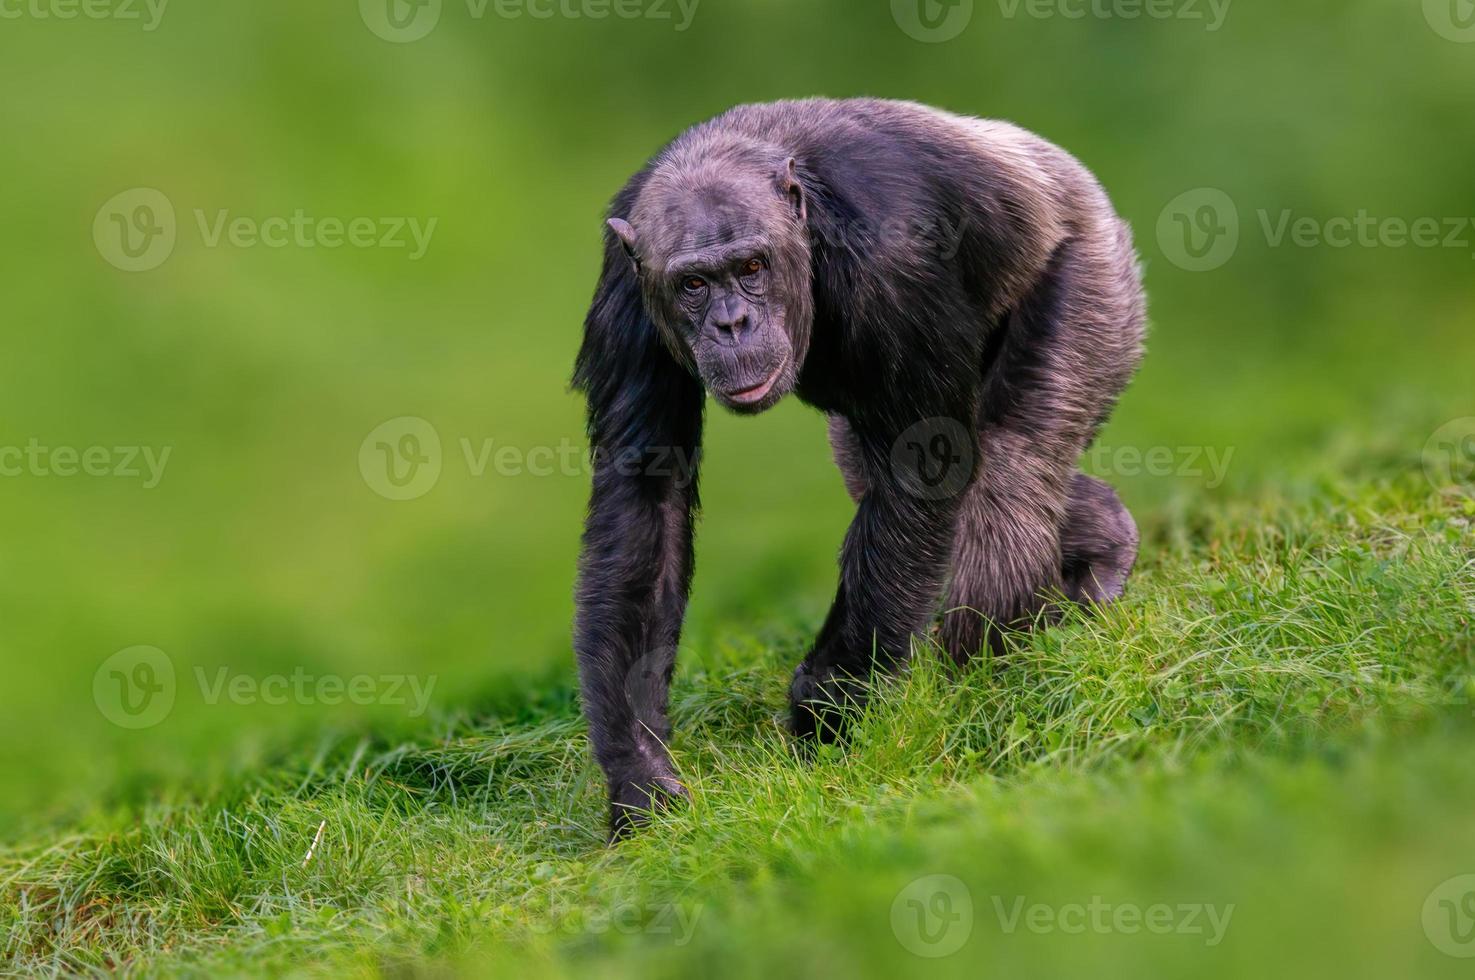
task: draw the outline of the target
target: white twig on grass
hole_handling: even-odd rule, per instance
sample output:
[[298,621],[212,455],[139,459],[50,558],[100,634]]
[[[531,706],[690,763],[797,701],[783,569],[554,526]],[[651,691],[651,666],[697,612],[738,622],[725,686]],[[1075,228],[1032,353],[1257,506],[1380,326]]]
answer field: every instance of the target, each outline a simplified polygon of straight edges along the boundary
[[323,818],[317,830],[313,840],[304,858],[301,866],[305,868],[311,859],[321,839],[327,820]]

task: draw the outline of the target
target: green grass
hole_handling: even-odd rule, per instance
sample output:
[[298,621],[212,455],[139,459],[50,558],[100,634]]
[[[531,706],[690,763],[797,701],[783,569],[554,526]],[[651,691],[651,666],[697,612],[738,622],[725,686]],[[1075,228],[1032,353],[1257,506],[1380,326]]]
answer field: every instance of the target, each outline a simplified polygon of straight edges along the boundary
[[[398,743],[369,732],[325,734],[207,789],[150,790],[142,807],[121,807],[0,857],[0,916],[6,961],[14,971],[274,972],[451,968],[468,972],[757,975],[785,969],[870,976],[923,967],[976,976],[1083,969],[1105,957],[1125,970],[1230,973],[1247,962],[1289,977],[1314,962],[1301,947],[1315,937],[1316,963],[1371,977],[1409,966],[1453,975],[1462,963],[1436,951],[1420,925],[1424,897],[1442,880],[1474,870],[1469,696],[1475,692],[1475,506],[1457,492],[1432,492],[1412,474],[1353,492],[1331,486],[1307,502],[1201,509],[1175,533],[1154,530],[1126,601],[1029,638],[1003,658],[952,678],[927,651],[860,718],[853,745],[803,758],[780,721],[787,668],[802,651],[802,631],[769,644],[750,639],[684,665],[674,691],[675,755],[694,798],[618,849],[602,846],[603,794],[570,693],[549,689],[495,717],[441,718],[439,736]],[[892,927],[892,900],[909,881],[935,873],[961,879],[974,902],[974,927],[962,949],[941,961],[915,957]],[[1200,904],[1232,915],[1213,946],[1208,933],[1004,928],[1018,901],[1057,910],[1098,900],[1104,907]]]

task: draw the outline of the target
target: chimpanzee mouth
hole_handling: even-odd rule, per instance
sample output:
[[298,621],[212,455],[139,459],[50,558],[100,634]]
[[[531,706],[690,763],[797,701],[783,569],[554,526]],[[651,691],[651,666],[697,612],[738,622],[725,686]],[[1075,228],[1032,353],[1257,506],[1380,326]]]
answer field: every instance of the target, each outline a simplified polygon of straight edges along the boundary
[[767,378],[758,384],[726,393],[725,398],[732,403],[745,406],[752,405],[762,400],[770,391],[782,373],[788,362],[787,353],[779,364]]

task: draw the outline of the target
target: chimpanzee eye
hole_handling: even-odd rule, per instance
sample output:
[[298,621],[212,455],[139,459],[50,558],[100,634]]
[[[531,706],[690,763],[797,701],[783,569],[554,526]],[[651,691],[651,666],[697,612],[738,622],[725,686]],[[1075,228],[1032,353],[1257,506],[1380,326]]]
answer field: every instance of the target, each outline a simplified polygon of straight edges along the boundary
[[683,282],[683,286],[686,291],[694,293],[702,290],[706,286],[706,282],[703,278],[696,276],[689,276]]
[[765,268],[765,263],[763,259],[758,257],[752,257],[744,265],[742,269],[742,274],[746,277],[755,276]]

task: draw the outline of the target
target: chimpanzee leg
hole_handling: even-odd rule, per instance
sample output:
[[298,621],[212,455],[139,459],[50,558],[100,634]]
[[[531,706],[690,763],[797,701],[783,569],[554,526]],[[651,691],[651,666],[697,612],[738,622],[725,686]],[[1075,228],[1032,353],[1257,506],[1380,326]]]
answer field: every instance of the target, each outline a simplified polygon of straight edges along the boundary
[[988,645],[996,651],[1005,629],[1026,627],[1060,595],[1079,600],[1119,595],[1136,550],[1135,526],[1108,486],[1077,473],[1078,460],[1113,406],[1139,358],[1144,314],[1140,292],[1123,288],[1122,264],[1131,249],[1111,251],[1072,241],[1058,250],[1044,279],[1000,327],[1005,332],[985,383],[981,414],[978,477],[967,492],[960,518],[942,633],[943,645],[961,663]]

